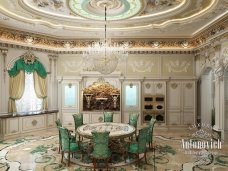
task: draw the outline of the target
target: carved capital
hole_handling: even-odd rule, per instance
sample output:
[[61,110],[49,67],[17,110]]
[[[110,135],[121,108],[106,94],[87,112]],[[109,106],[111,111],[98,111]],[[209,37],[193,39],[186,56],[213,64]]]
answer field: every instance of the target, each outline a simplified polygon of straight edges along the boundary
[[3,56],[6,56],[8,52],[8,49],[0,49],[1,52]]
[[221,44],[218,44],[213,47],[213,48],[215,52],[217,52],[221,50]]
[[49,61],[54,60],[55,62],[58,58],[58,55],[54,54],[50,54],[48,55]]
[[224,74],[225,64],[225,62],[224,64],[225,60],[221,58],[216,58],[215,61],[215,67],[214,72],[216,79],[217,80],[221,80]]

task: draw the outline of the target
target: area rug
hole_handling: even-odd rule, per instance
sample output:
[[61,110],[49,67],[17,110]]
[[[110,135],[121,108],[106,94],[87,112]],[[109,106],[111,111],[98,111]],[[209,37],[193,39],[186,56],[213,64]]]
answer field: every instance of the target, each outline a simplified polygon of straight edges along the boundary
[[[150,171],[191,171],[228,171],[228,148],[226,144],[223,144],[222,149],[210,151],[211,150],[199,150],[195,149],[190,151],[183,148],[183,137],[171,137],[159,135],[154,135],[154,150],[148,149],[147,156],[148,165],[146,164],[142,155],[139,163],[134,161],[134,156],[128,156],[126,163],[118,154],[112,155],[112,163],[110,163],[110,171],[143,171],[141,170]],[[60,162],[61,156],[58,152],[59,141],[57,133],[52,135],[42,136],[31,135],[19,139],[2,141],[0,143],[0,171],[16,171],[20,170],[25,171],[58,171],[62,170],[69,171],[93,171],[93,166],[89,159],[83,161],[79,156],[75,156],[75,159],[71,163],[69,168],[66,164],[66,159],[63,164]],[[100,168],[99,171],[103,171],[106,169]],[[188,139],[185,136],[184,139]]]

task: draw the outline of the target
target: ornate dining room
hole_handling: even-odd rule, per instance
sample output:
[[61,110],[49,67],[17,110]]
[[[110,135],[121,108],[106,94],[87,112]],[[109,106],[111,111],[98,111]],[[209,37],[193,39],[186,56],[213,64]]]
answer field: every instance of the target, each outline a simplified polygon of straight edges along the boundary
[[228,165],[228,0],[0,0],[0,7],[0,171],[136,171],[228,171]]

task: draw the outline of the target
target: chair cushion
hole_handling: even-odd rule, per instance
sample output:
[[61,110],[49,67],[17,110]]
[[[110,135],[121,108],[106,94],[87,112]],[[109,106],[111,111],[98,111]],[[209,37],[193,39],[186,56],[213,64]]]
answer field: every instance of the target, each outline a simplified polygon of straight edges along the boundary
[[70,151],[74,151],[74,152],[78,150],[79,150],[78,144],[76,143],[70,143]]
[[76,137],[73,135],[70,136],[70,141],[71,143],[75,143],[76,141]]
[[101,151],[103,150],[99,150],[102,152],[100,153],[99,153],[95,151],[92,152],[91,156],[94,158],[100,159],[104,159],[110,157],[111,156],[111,152],[109,149],[104,152]]
[[131,143],[129,147],[128,151],[132,153],[138,153],[138,143]]

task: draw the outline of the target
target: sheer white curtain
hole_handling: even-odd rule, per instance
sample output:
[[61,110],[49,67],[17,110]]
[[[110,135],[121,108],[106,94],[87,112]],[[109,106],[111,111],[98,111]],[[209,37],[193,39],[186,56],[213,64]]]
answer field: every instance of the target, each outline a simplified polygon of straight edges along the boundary
[[21,99],[17,100],[16,99],[16,104],[17,112],[26,112],[37,111],[42,109],[42,102],[43,102],[42,98],[38,98],[36,95],[34,87],[34,82],[33,73],[29,74],[25,73],[25,86],[24,93]]

